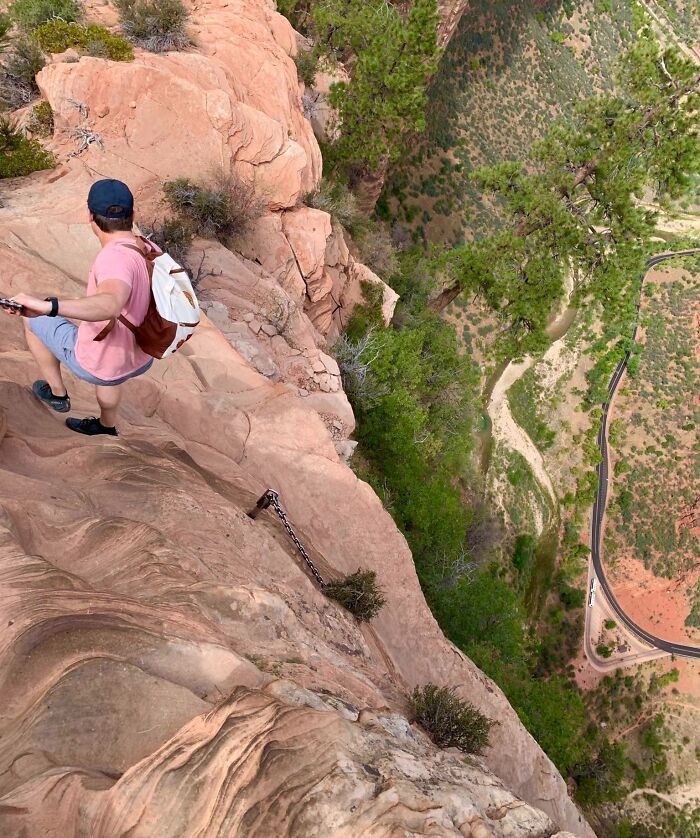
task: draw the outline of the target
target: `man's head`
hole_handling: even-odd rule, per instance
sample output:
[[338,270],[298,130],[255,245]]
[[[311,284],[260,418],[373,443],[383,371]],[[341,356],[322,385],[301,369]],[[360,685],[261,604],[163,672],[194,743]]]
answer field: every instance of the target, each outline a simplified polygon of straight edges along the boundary
[[118,180],[110,179],[105,179],[94,182],[89,192],[87,202],[91,220],[99,230],[106,234],[121,231],[131,231],[134,218],[134,201],[132,193],[126,184]]

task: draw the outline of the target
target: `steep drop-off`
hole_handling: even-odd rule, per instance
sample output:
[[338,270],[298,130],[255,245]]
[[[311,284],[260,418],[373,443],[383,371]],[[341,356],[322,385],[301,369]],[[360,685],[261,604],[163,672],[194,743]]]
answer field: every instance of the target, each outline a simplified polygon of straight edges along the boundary
[[[3,836],[390,835],[550,836],[565,828],[582,837],[592,834],[569,797],[563,779],[523,727],[498,688],[444,638],[423,600],[406,542],[372,490],[345,465],[353,417],[328,348],[364,277],[378,281],[353,260],[327,214],[297,205],[320,178],[321,155],[302,109],[294,62],[295,34],[268,2],[203,3],[196,12],[198,50],[156,57],[138,52],[135,63],[116,65],[94,57],[50,65],[38,80],[57,117],[53,148],[64,162],[58,169],[3,186],[0,226],[1,292],[78,296],[97,246],[84,222],[87,187],[98,176],[119,176],[134,186],[142,221],[158,216],[161,181],[177,176],[204,177],[217,165],[254,179],[269,208],[236,253],[210,242],[195,243],[208,275],[199,286],[210,317],[182,352],[127,387],[120,439],[85,439],[72,434],[27,392],[35,373],[17,321],[4,319],[0,331],[1,453],[0,664],[0,832]],[[484,761],[439,751],[401,718],[411,687],[428,681],[450,684],[497,722]],[[376,570],[389,601],[371,628],[361,627],[316,589],[275,519],[266,514],[253,523],[244,513],[268,485],[278,490],[304,542],[327,577],[364,567]],[[95,410],[91,387],[68,379],[74,410],[80,416]],[[69,159],[76,125],[98,132],[102,142]],[[385,289],[386,314],[396,299]]]

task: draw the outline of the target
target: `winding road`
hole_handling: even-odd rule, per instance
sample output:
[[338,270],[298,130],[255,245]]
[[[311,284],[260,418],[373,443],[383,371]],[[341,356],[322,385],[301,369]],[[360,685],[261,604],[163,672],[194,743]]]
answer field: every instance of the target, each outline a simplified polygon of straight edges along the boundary
[[[679,656],[691,658],[700,658],[700,646],[683,644],[670,641],[655,636],[638,625],[626,614],[618,602],[606,577],[601,557],[601,537],[603,521],[606,509],[608,489],[609,467],[607,432],[609,410],[614,395],[627,367],[632,351],[628,350],[615,369],[608,386],[608,399],[602,406],[603,410],[597,441],[602,458],[596,469],[599,481],[593,508],[591,532],[591,552],[589,572],[589,579],[597,578],[599,587],[604,593],[610,607],[615,613],[619,620],[631,633],[644,642],[657,649]],[[649,259],[647,263],[647,272],[642,278],[642,288],[650,270],[660,263],[673,257],[694,254],[700,252],[699,248],[660,254]],[[591,651],[588,647],[590,638],[589,632],[590,608],[586,607],[586,628],[585,632],[587,652],[591,657]],[[636,339],[639,322],[636,323],[633,335],[633,343]],[[640,302],[636,308],[639,313]]]

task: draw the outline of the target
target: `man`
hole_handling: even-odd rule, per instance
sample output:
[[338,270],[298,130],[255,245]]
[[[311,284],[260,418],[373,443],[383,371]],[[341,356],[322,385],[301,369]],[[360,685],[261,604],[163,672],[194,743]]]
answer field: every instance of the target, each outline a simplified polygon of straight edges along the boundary
[[[61,363],[76,376],[95,385],[101,416],[82,419],[68,418],[65,423],[71,430],[88,435],[105,434],[116,436],[116,417],[121,395],[121,383],[147,372],[154,359],[140,350],[130,329],[117,320],[121,314],[132,324],[139,325],[144,321],[150,301],[150,279],[146,261],[134,246],[141,248],[132,232],[134,217],[133,195],[125,183],[117,180],[99,180],[92,185],[87,200],[90,226],[102,245],[90,271],[86,296],[80,299],[66,300],[49,297],[43,300],[22,293],[12,299],[23,306],[21,311],[5,311],[23,316],[27,343],[44,377],[33,383],[32,390],[35,396],[57,412],[70,411],[70,401],[61,372]],[[82,321],[78,327],[71,320]]]

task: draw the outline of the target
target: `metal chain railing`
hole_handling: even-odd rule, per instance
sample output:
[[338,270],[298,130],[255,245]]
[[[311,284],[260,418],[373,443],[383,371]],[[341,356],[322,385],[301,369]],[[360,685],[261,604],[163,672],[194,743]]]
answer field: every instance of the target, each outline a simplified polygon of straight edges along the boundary
[[254,520],[265,509],[272,507],[282,522],[283,526],[321,588],[325,587],[325,583],[318,569],[295,533],[289,521],[285,512],[281,506],[278,493],[269,488],[258,500],[254,509],[247,513],[248,517]]

